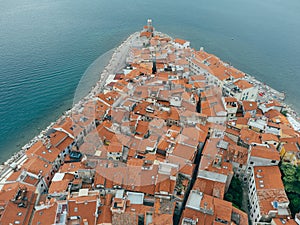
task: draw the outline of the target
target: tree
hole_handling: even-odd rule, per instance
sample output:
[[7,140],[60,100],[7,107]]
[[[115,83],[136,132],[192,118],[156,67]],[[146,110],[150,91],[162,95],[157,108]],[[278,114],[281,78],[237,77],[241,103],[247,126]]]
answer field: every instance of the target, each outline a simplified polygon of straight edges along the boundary
[[284,163],[280,166],[281,172],[282,170],[283,180],[284,186],[288,196],[290,203],[289,207],[293,215],[298,212],[300,211],[300,168],[292,165],[288,163]]
[[289,206],[291,210],[292,214],[293,215],[294,215],[300,211],[300,195],[296,194],[290,194],[292,193],[288,194],[288,198],[290,199],[290,204]]
[[286,177],[287,182],[291,182],[295,180],[295,176],[297,173],[297,168],[292,165],[288,163],[282,163],[282,165],[280,167],[283,173],[284,177],[285,179]]
[[241,185],[242,185],[240,180],[234,177],[233,177],[227,193],[225,195],[224,199],[228,201],[232,202],[235,207],[240,209],[242,205],[243,195],[243,191],[241,187]]

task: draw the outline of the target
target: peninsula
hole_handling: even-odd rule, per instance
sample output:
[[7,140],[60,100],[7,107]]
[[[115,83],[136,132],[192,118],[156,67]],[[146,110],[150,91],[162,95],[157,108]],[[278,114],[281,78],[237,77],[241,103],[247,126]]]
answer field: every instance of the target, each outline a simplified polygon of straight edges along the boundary
[[285,94],[275,90],[206,51],[193,49],[188,41],[171,37],[155,30],[150,19],[141,31],[133,34],[117,48],[91,92],[18,152],[0,167],[0,224],[66,225],[169,225],[173,224],[186,225],[256,224],[273,225],[300,225],[300,192],[295,188],[300,177],[300,128],[296,113],[284,103]]

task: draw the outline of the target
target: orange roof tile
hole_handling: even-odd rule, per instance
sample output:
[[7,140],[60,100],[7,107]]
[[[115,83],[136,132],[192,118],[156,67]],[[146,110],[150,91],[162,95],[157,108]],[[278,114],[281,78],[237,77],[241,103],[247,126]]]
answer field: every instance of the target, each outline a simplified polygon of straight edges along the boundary
[[30,158],[23,164],[22,168],[23,168],[29,172],[30,172],[36,175],[47,176],[51,176],[52,165],[37,157],[38,156],[34,156]]
[[84,167],[84,165],[80,162],[75,162],[71,163],[66,163],[61,166],[59,171],[62,173],[68,173],[68,172],[70,173],[78,171],[79,169],[83,169]]
[[175,147],[172,153],[174,155],[191,161],[192,163],[195,157],[196,152],[196,148],[190,147],[189,146],[177,143],[175,146]]
[[261,133],[261,138],[263,142],[266,141],[272,141],[279,142],[279,139],[276,135],[268,133],[263,133],[262,135]]
[[50,185],[48,193],[50,194],[57,193],[66,192],[68,188],[68,183],[69,185],[70,180],[66,179],[59,181],[53,181]]
[[[17,201],[15,204],[13,201],[9,201],[4,205],[4,209],[0,218],[0,224],[6,225],[12,224],[16,224],[16,220],[20,224],[29,224],[29,220],[31,215],[33,211],[34,203],[36,199],[37,196],[32,191],[28,190],[27,190],[25,195],[27,199],[27,207],[19,207]],[[16,193],[15,191],[14,194]]]
[[243,106],[244,110],[244,111],[248,111],[257,110],[257,102],[251,101],[242,101]]
[[173,42],[180,44],[180,45],[184,45],[187,41],[182,39],[177,38],[173,40],[175,41]]
[[233,83],[235,84],[235,85],[242,90],[248,89],[253,87],[254,86],[247,81],[245,80],[239,80]]
[[259,144],[261,143],[260,134],[254,131],[247,128],[242,128],[240,132],[240,139],[247,144],[257,143]]
[[262,158],[273,160],[280,161],[280,157],[279,153],[275,148],[274,146],[267,147],[265,146],[260,146],[256,145],[258,146],[252,146],[251,152],[251,156]]
[[[263,190],[274,189],[280,189],[284,190],[284,186],[281,177],[281,173],[278,166],[254,166],[253,169],[254,169],[255,181],[256,185],[258,190],[265,189]],[[261,186],[259,180],[263,180],[263,186]]]
[[95,213],[97,210],[97,200],[98,196],[87,196],[85,197],[76,197],[70,198],[68,202],[69,210],[68,209],[70,218],[71,217],[74,216],[80,216],[81,220],[80,221],[80,225],[84,225],[84,221],[85,219],[88,223],[89,224],[95,224],[96,220]]
[[56,220],[56,216],[57,204],[55,203],[51,205],[46,205],[48,206],[42,209],[38,210],[35,211],[33,217],[31,225],[32,224],[37,224],[44,225],[48,225],[49,223],[54,224]]
[[110,143],[108,147],[107,152],[121,152],[123,151],[123,147],[122,144],[121,144],[117,142],[114,142]]
[[149,38],[153,35],[152,34],[151,32],[144,31],[146,32],[141,32],[140,35],[140,37],[145,37]]
[[210,68],[210,73],[212,74],[220,80],[222,81],[226,80],[230,78],[230,76],[226,73],[227,69],[225,66],[218,63],[217,65],[212,65],[208,68]]

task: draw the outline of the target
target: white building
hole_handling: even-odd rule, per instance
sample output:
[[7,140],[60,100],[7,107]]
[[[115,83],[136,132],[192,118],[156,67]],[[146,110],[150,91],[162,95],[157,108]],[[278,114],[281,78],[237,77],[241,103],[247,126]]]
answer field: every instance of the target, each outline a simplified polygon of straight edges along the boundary
[[190,42],[185,40],[176,38],[173,43],[174,47],[178,49],[185,49],[190,47]]
[[289,201],[285,192],[283,183],[282,183],[280,170],[279,170],[278,166],[256,166],[251,168],[251,174],[248,185],[249,185],[249,196],[250,210],[249,215],[253,225],[266,224],[270,224],[272,219],[276,217],[281,217],[285,218],[291,215],[288,207]]
[[239,100],[243,100],[256,101],[258,93],[258,87],[252,84],[245,80],[239,79],[241,80],[234,81],[236,82],[229,83],[223,86],[223,93],[224,95],[234,97],[238,99]]
[[236,98],[230,97],[222,97],[222,101],[225,109],[227,113],[227,119],[230,120],[236,120],[236,115],[238,108],[238,102]]

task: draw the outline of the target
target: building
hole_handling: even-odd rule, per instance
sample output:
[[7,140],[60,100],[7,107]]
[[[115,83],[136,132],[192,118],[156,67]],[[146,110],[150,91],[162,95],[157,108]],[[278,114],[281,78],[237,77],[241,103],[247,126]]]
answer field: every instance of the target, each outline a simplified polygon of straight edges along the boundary
[[282,180],[281,179],[281,174],[278,166],[256,166],[251,168],[251,173],[248,184],[249,188],[250,218],[253,224],[256,225],[263,223],[270,224],[273,218],[286,218],[290,217],[290,212],[288,207],[289,201],[285,192]]
[[187,201],[186,206],[182,214],[181,219],[179,225],[206,225],[227,224],[231,224],[233,223],[239,225],[248,225],[248,219],[246,213],[243,212],[233,207],[232,203],[207,195],[195,190],[192,190]]

